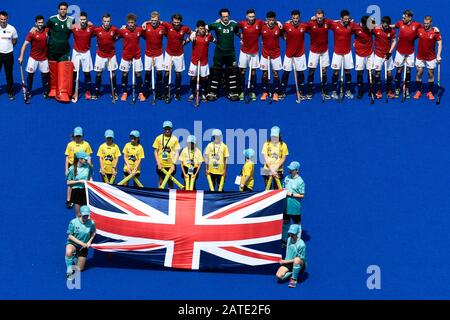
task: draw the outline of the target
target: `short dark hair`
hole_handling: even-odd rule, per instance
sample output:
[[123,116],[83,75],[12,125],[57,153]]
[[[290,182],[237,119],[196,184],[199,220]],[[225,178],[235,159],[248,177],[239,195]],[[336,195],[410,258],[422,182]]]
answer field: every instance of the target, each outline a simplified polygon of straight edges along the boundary
[[183,19],[181,14],[177,13],[175,14],[173,14],[171,18],[173,21],[174,19],[182,21],[182,19]]
[[83,12],[80,12],[80,18],[81,16],[88,17],[87,13],[85,11],[81,11]]
[[196,22],[196,26],[197,28],[200,27],[205,27],[206,25],[205,21],[203,20],[199,20]]
[[37,15],[35,18],[35,22],[39,21],[40,20],[45,20],[44,16],[40,15]]
[[346,16],[350,16],[350,14],[349,10],[345,9],[343,10],[342,10],[340,14],[341,18],[345,17]]
[[274,18],[276,17],[276,13],[273,11],[269,11],[268,13],[267,11],[266,18]]
[[102,18],[110,18],[111,17],[110,13],[107,12],[103,14]]
[[383,16],[381,20],[382,23],[386,23],[390,25],[391,24],[391,20],[390,16]]
[[137,15],[133,13],[129,13],[126,18],[128,20],[126,21],[131,20],[137,21]]
[[292,10],[291,12],[291,16],[298,15],[300,16],[301,15],[300,10],[296,9],[297,10]]
[[316,14],[325,14],[324,10],[322,9],[317,9],[316,12]]
[[2,10],[1,12],[0,10],[0,15],[7,17],[8,17],[8,13],[6,11]]
[[360,19],[361,24],[366,25],[369,18],[369,16],[367,15],[365,15],[361,17],[361,21]]
[[222,16],[222,13],[228,13],[230,16],[230,10],[226,8],[223,8],[219,10],[219,16]]
[[410,10],[405,10],[403,14],[404,15],[411,17],[413,17],[414,13]]
[[58,8],[59,10],[61,6],[69,7],[68,3],[66,2],[61,2],[58,4]]
[[426,15],[424,18],[424,20],[428,20],[432,21],[432,16],[430,15]]
[[251,13],[255,14],[255,12],[256,14],[255,9],[248,9],[246,12],[246,14],[250,14]]

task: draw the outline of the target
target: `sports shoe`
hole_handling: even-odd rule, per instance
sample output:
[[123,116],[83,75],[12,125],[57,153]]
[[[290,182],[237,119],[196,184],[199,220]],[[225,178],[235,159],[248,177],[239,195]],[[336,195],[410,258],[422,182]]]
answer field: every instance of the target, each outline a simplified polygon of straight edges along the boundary
[[435,98],[432,92],[430,90],[427,94],[427,98],[430,100],[434,100]]
[[66,201],[66,208],[68,209],[72,209],[74,204],[69,201]]
[[146,101],[146,97],[145,96],[141,91],[138,96],[139,101],[144,102]]
[[43,98],[47,100],[48,98],[49,100],[49,93],[47,92],[43,92]]
[[8,93],[8,99],[11,101],[13,101],[15,98],[14,94],[12,93]]
[[381,90],[378,90],[375,95],[377,99],[381,99],[382,98],[382,94]]
[[419,100],[422,95],[421,91],[419,89],[415,94],[413,98],[417,100],[418,98]]
[[67,272],[66,275],[66,279],[69,281],[73,281],[74,279],[74,274],[75,272],[73,271],[71,272]]
[[274,92],[272,98],[274,102],[278,102],[279,101],[279,97],[278,93],[275,92],[275,94]]
[[410,94],[409,89],[406,89],[406,98],[409,99],[410,99]]
[[114,96],[114,100],[118,101],[116,100],[120,99],[118,97],[118,95],[115,91]]
[[349,99],[353,99],[354,97],[350,90],[347,90],[345,93],[345,97],[347,97]]
[[284,100],[286,97],[286,93],[285,92],[278,94],[279,101],[280,100]]
[[90,91],[88,89],[85,93],[85,98],[86,100],[90,100],[92,96],[91,95]]
[[332,93],[331,98],[335,100],[338,100],[339,98],[338,93],[337,95],[337,91],[332,91]]
[[207,96],[206,95],[208,101],[213,101],[217,100],[217,95],[211,92],[212,93],[208,93]]
[[312,100],[313,96],[313,94],[309,93],[306,95],[306,99],[308,100]]
[[257,99],[256,94],[253,92],[250,93],[250,99],[251,97],[252,101],[256,101]]
[[291,278],[288,285],[289,288],[295,288],[297,285],[297,280],[295,280]]
[[244,92],[241,92],[239,96],[239,100],[242,101],[244,100]]
[[194,99],[194,94],[193,93],[189,95],[188,100],[190,102],[192,102]]
[[364,94],[363,94],[362,90],[359,90],[357,95],[357,99],[362,99]]
[[180,93],[176,93],[175,96],[175,100],[177,101],[181,101],[181,97]]
[[329,94],[328,92],[325,92],[322,94],[325,100],[330,100],[332,98]]
[[261,95],[260,100],[264,101],[268,98],[269,94],[267,92],[263,92],[262,97]]
[[388,97],[389,98],[391,99],[396,98],[396,94],[393,94],[395,93],[391,90],[390,89],[387,95]]
[[206,96],[204,95],[206,94],[201,94],[201,98],[202,102],[207,102],[208,101]]
[[129,95],[125,92],[123,93],[122,93],[121,97],[121,101],[126,101],[128,96]]
[[395,98],[399,98],[400,94],[400,89],[395,89]]

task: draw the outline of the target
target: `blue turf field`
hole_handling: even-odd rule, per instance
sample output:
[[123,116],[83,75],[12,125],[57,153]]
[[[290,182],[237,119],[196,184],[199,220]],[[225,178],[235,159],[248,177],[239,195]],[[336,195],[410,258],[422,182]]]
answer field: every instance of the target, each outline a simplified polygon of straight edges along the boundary
[[[197,111],[186,100],[166,105],[111,103],[106,94],[97,102],[80,100],[78,104],[64,105],[36,97],[30,106],[24,106],[19,90],[15,101],[9,103],[5,94],[0,94],[0,144],[3,150],[0,211],[2,216],[0,238],[0,298],[39,299],[356,299],[394,299],[450,298],[449,249],[450,199],[449,103],[445,94],[439,108],[426,100],[369,104],[369,100],[321,103],[318,95],[311,101],[296,105],[292,94],[284,102],[270,105],[259,102],[248,105],[229,102],[223,98],[214,103],[202,104]],[[139,129],[147,156],[143,164],[142,183],[154,187],[156,177],[151,149],[154,137],[159,134],[162,120],[171,119],[176,128],[194,129],[194,121],[202,121],[203,129],[266,129],[279,124],[290,151],[288,161],[297,160],[302,164],[302,175],[306,183],[303,223],[306,235],[309,266],[307,279],[294,290],[288,290],[287,284],[277,285],[274,276],[153,270],[118,258],[89,260],[89,269],[82,275],[82,290],[66,289],[64,258],[65,231],[73,213],[65,209],[64,150],[73,128],[80,124],[85,130],[85,137],[95,151],[102,142],[105,129],[114,128],[117,142],[122,148],[131,129]],[[246,7],[255,7],[260,18],[268,9],[276,9],[280,20],[287,20],[293,3],[283,0],[274,8],[273,1],[201,1],[141,1],[113,3],[106,8],[99,2],[79,0],[76,4],[90,13],[90,20],[99,24],[102,12],[110,11],[114,23],[120,26],[128,11],[138,13],[140,21],[156,8],[166,20],[176,7],[184,16],[186,25],[192,26],[199,17],[209,22],[216,19],[216,10],[225,5],[230,8],[234,19],[243,19]],[[369,5],[380,5],[382,15],[390,15],[396,22],[405,8],[397,2],[340,1],[339,7],[328,1],[311,1],[300,5],[303,20],[309,19],[317,7],[323,7],[328,17],[335,18],[345,6],[357,21]],[[38,13],[47,17],[56,13],[56,2],[33,2],[18,0],[4,8],[10,13],[10,21],[18,30],[20,39],[15,51],[17,56],[26,33]],[[424,14],[432,14],[446,41],[449,24],[444,14],[446,2],[432,1],[425,12],[420,0],[408,4],[420,22]],[[382,290],[369,291],[366,287],[366,268],[373,264],[379,265],[382,273]],[[232,182],[242,166],[232,165],[225,188],[234,189]],[[442,81],[444,86],[449,80],[445,50],[443,56]],[[19,83],[20,75],[16,64],[15,81]],[[190,46],[186,46],[186,62],[190,56]],[[202,178],[199,187],[206,188],[206,181]],[[258,177],[256,183],[262,190],[262,179]],[[0,78],[2,87],[5,82],[3,72]]]

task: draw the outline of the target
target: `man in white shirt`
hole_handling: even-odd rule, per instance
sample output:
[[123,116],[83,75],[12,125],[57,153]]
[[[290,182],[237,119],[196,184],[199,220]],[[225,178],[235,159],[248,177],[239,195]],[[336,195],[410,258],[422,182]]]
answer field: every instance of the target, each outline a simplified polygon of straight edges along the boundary
[[0,70],[1,72],[3,65],[5,70],[7,85],[7,89],[9,100],[14,100],[13,79],[13,66],[14,62],[13,51],[15,45],[17,44],[18,36],[16,29],[11,25],[7,24],[8,18],[8,13],[5,11],[0,11]]

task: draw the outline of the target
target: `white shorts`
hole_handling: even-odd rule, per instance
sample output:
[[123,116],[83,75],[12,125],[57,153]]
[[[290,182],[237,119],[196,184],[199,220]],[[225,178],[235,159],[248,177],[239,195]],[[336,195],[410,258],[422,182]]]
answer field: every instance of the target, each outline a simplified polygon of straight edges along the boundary
[[[82,72],[91,72],[93,69],[93,63],[90,51],[85,51],[87,52],[80,53],[75,50],[73,50],[72,58],[71,60],[74,65],[74,70],[82,69]],[[79,68],[78,64],[79,64],[81,60],[81,65]]]
[[99,72],[104,70],[107,68],[108,71],[114,71],[118,69],[117,60],[115,55],[109,59],[111,67],[110,67],[108,62],[108,58],[103,58],[96,54],[96,56],[94,70]]
[[362,57],[356,54],[355,57],[355,70],[357,71],[368,70],[372,70],[374,65],[374,53],[372,53],[372,54],[366,57]]
[[350,51],[349,53],[348,53],[344,55],[339,55],[335,53],[333,53],[332,63],[331,64],[331,68],[334,70],[340,70],[343,58],[344,58],[344,68],[345,70],[352,69],[354,68],[354,64],[352,54]]
[[[402,54],[397,51],[394,62],[396,67],[401,67],[404,65],[404,61],[405,55]],[[412,54],[408,55],[406,62],[407,66],[408,67],[412,68],[414,67],[414,63],[415,57],[413,52]]]
[[160,56],[154,57],[150,57],[146,55],[145,56],[145,71],[151,71],[152,69],[152,58],[155,67],[157,71],[163,71],[164,69],[164,57],[162,53]]
[[27,63],[26,70],[29,73],[35,73],[38,68],[39,68],[40,72],[43,73],[48,73],[49,71],[49,64],[47,58],[46,60],[38,61],[34,59],[30,56]]
[[435,69],[437,64],[437,60],[436,59],[428,61],[424,60],[416,59],[416,67],[420,68]]
[[[376,55],[375,54],[374,63],[374,67],[376,71],[381,71],[384,66],[384,58],[379,57]],[[392,71],[394,68],[394,63],[392,57],[390,57],[388,61],[387,59],[387,71]]]
[[[119,70],[121,70],[123,72],[129,72],[129,71],[131,67],[132,61],[127,61],[122,58],[120,63]],[[139,57],[139,59],[134,59],[134,66],[135,72],[140,72],[143,70],[143,66],[142,61]]]
[[[283,68],[281,56],[278,57],[273,59],[270,59],[271,65],[270,64],[271,70],[277,71],[280,70]],[[262,56],[261,55],[260,65],[260,69],[264,71],[267,70],[268,64],[268,59]]]
[[170,66],[170,57],[172,57],[172,62],[174,71],[177,72],[181,72],[185,70],[185,67],[184,54],[182,54],[179,56],[171,56],[166,52],[164,59],[164,66],[166,71],[168,71]]
[[306,58],[304,53],[302,56],[298,57],[292,57],[290,58],[285,55],[284,59],[283,68],[284,71],[292,71],[292,60],[294,60],[295,66],[296,71],[303,71],[307,69],[306,62]]
[[240,50],[239,61],[238,67],[243,69],[249,67],[249,66],[253,69],[261,68],[260,67],[260,63],[259,59],[258,54],[248,54],[241,51]]
[[328,51],[327,51],[323,53],[315,53],[311,51],[309,53],[308,63],[308,67],[311,68],[317,68],[317,67],[319,63],[319,58],[322,65],[322,68],[325,68],[329,66],[330,64],[330,60]]
[[[209,65],[207,64],[203,66],[200,66],[200,77],[205,77],[209,76],[210,72],[209,71]],[[191,61],[188,73],[189,76],[194,77],[192,76],[197,76],[197,72],[198,66],[194,64]]]

